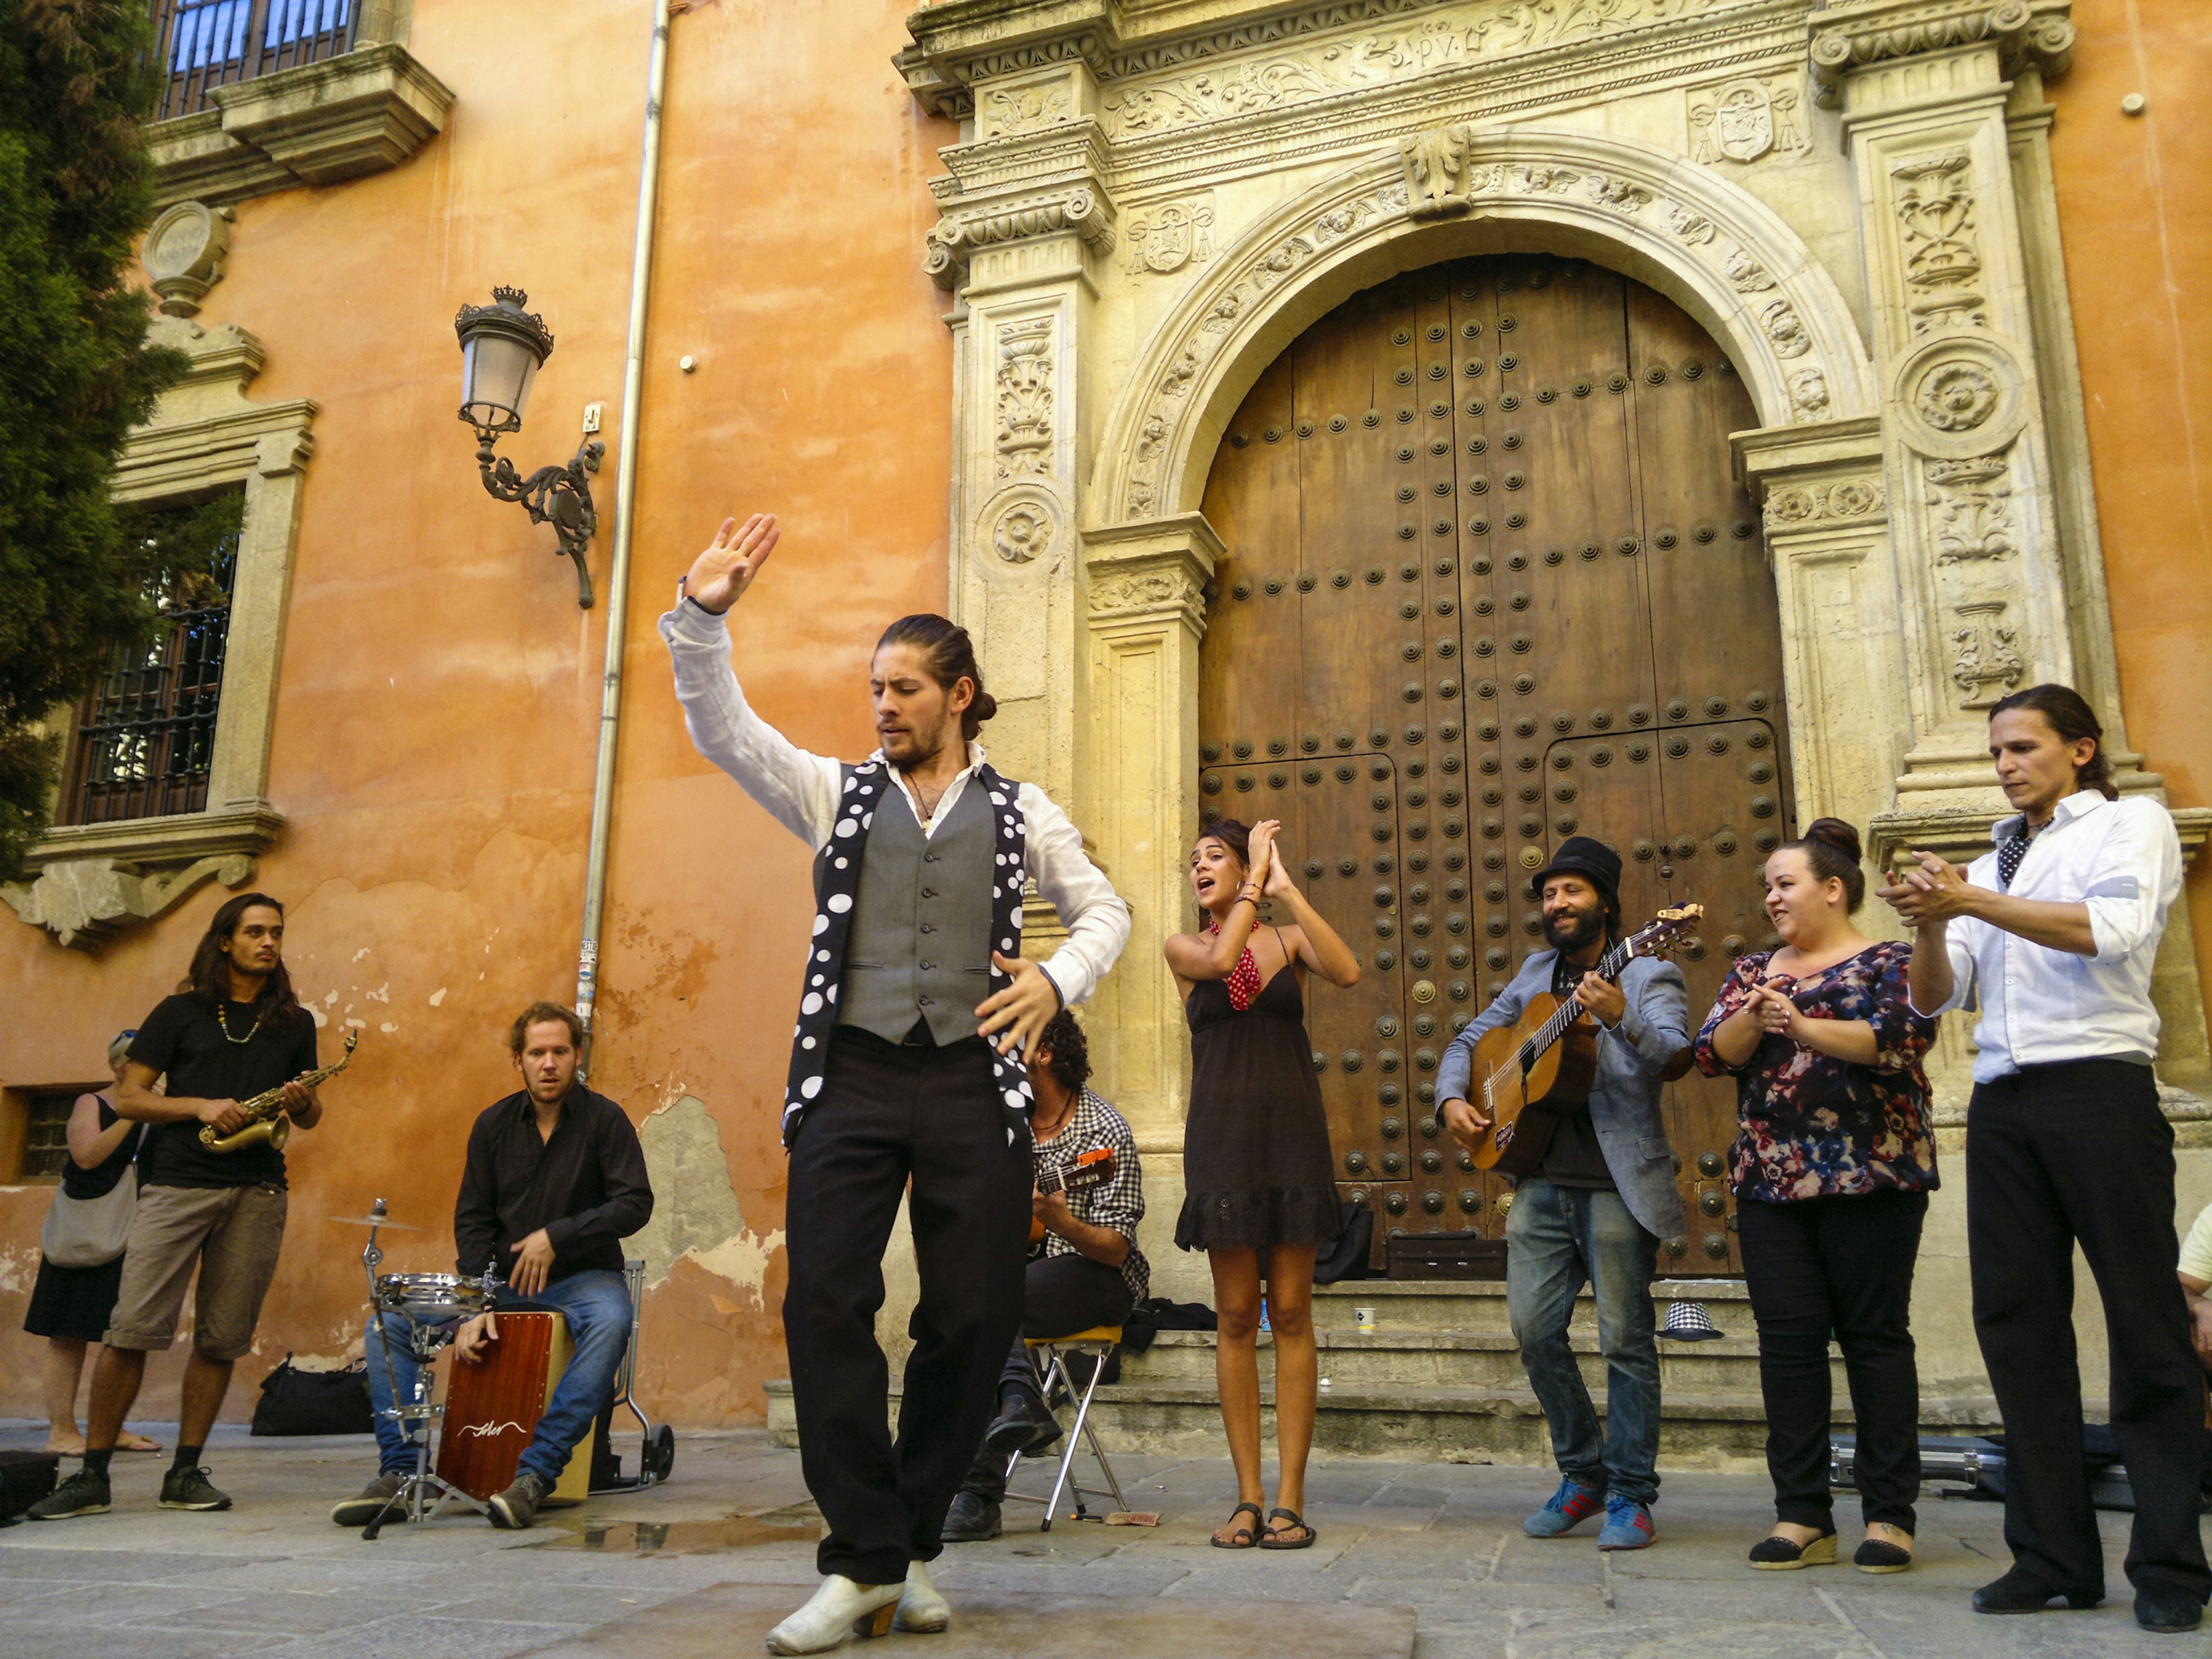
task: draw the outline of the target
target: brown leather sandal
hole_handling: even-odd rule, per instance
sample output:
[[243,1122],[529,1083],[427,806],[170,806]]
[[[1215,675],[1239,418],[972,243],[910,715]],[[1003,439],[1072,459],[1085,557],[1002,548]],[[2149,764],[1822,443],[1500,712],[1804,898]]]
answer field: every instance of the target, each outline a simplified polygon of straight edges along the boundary
[[[1259,1547],[1273,1550],[1296,1550],[1312,1547],[1318,1534],[1297,1512],[1283,1508],[1277,1508],[1271,1512],[1266,1534],[1259,1541]],[[1294,1539],[1285,1539],[1272,1523],[1278,1519],[1285,1520],[1304,1535]]]
[[[1229,1540],[1225,1541],[1217,1534],[1210,1540],[1213,1547],[1226,1549],[1250,1549],[1258,1541],[1255,1528],[1248,1527],[1240,1527],[1232,1532]],[[1231,1521],[1249,1510],[1255,1523],[1262,1520],[1261,1506],[1250,1502],[1240,1502],[1231,1512]]]

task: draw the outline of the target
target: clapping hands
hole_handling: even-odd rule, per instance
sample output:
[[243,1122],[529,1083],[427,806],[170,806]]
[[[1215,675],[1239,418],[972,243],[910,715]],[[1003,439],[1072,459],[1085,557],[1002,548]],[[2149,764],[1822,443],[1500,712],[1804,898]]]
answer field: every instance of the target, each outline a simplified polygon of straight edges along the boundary
[[1786,988],[1790,981],[1779,975],[1775,979],[1752,985],[1745,1007],[1753,1013],[1763,1032],[1800,1041],[1799,1028],[1805,1018],[1789,995]]

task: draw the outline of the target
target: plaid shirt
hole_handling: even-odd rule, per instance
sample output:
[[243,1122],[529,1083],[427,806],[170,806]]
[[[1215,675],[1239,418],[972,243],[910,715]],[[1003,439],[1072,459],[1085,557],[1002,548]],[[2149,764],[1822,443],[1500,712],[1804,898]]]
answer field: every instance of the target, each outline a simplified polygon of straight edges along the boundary
[[[1086,1086],[1069,1117],[1052,1139],[1037,1143],[1035,1158],[1039,1175],[1073,1164],[1077,1156],[1104,1145],[1115,1152],[1115,1176],[1105,1183],[1067,1194],[1069,1210],[1079,1221],[1121,1233],[1131,1244],[1120,1269],[1135,1302],[1143,1301],[1149,1291],[1149,1264],[1135,1243],[1139,1223],[1146,1210],[1139,1161],[1132,1131],[1119,1112]],[[1039,1250],[1045,1256],[1077,1253],[1073,1243],[1048,1231]]]

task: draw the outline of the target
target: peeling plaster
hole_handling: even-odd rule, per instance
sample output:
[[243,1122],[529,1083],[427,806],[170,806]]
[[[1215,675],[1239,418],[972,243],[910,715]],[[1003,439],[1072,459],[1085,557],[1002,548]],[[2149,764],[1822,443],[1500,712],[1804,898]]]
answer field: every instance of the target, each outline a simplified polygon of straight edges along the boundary
[[434,1008],[440,1007],[447,994],[447,988],[441,987],[429,996],[428,1004]]
[[[725,1238],[721,1243],[705,1251],[695,1247],[684,1252],[683,1259],[688,1259],[750,1297],[752,1312],[765,1311],[765,1280],[772,1256],[782,1249],[787,1234],[780,1228],[763,1237],[749,1231]],[[734,1306],[725,1307],[720,1297],[713,1298],[719,1310],[732,1314],[741,1310]]]

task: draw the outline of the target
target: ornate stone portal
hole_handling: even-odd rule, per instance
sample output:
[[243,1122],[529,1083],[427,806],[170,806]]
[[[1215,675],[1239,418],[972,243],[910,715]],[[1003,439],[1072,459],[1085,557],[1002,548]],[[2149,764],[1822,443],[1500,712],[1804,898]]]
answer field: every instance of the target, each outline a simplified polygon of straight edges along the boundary
[[[1069,798],[1139,919],[1135,943],[1103,994],[1100,1054],[1119,1101],[1148,1144],[1175,1145],[1187,1082],[1181,1017],[1156,942],[1183,911],[1182,854],[1197,822],[1195,684],[1206,585],[1220,542],[1197,507],[1225,421],[1264,368],[1304,327],[1352,295],[1401,270],[1474,252],[1534,249],[1590,258],[1662,291],[1705,325],[1739,368],[1764,424],[1734,441],[1763,510],[1781,611],[1800,811],[1872,823],[1877,860],[1918,845],[1963,854],[2002,811],[1982,751],[1987,707],[2010,689],[2044,679],[2074,683],[2099,707],[2127,788],[2158,788],[2124,740],[2048,165],[2043,79],[2066,69],[2073,35],[2062,0],[1374,0],[1347,5],[1095,0],[1073,7],[950,0],[917,13],[900,66],[924,105],[961,121],[924,259],[951,298],[957,353],[951,606],[978,638],[1002,707],[992,738],[999,763]],[[2206,1085],[2204,1024],[2185,912],[2176,910],[2160,963],[2168,1080]]]

